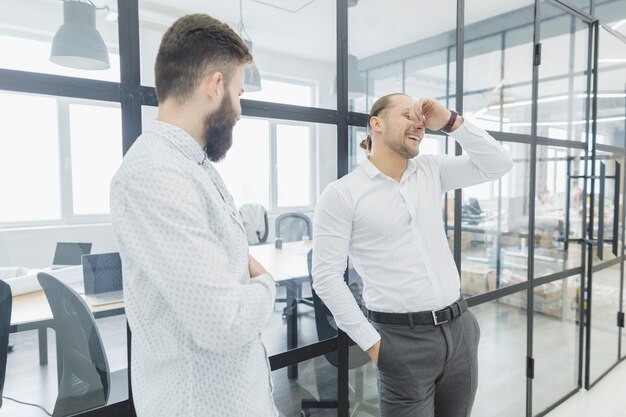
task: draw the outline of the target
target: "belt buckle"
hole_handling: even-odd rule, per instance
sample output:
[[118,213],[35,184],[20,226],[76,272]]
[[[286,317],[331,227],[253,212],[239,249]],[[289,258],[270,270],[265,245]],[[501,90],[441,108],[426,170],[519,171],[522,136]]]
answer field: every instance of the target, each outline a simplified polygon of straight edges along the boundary
[[[431,311],[432,316],[433,318],[434,324],[435,326],[449,322],[447,321],[449,320],[442,321],[438,321],[437,316],[437,311]],[[438,310],[441,311],[443,310]]]

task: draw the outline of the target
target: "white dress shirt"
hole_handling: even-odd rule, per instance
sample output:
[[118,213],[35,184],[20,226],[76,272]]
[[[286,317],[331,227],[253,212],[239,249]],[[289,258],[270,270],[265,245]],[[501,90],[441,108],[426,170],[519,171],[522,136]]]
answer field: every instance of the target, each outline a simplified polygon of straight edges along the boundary
[[422,155],[408,161],[408,165],[399,182],[383,174],[368,160],[355,170],[328,186],[323,193],[316,207],[314,219],[313,260],[313,287],[332,312],[339,327],[349,335],[364,351],[369,348],[381,338],[359,308],[343,279],[348,255],[363,281],[363,300],[370,311],[404,313],[439,309],[451,304],[460,297],[460,279],[447,241],[442,218],[441,195],[447,191],[500,178],[512,168],[513,163],[506,150],[484,130],[464,121],[462,125],[450,135],[462,146],[466,154],[461,156],[446,156]]
[[132,332],[132,374],[134,401],[138,417],[278,416],[273,402],[269,363],[259,335],[272,314],[275,296],[275,285],[269,274],[250,279],[248,264],[248,244],[239,214],[219,175],[197,142],[184,131],[170,124],[154,121],[136,141],[127,154],[111,185],[111,210],[114,230],[123,263],[123,276],[127,318]]

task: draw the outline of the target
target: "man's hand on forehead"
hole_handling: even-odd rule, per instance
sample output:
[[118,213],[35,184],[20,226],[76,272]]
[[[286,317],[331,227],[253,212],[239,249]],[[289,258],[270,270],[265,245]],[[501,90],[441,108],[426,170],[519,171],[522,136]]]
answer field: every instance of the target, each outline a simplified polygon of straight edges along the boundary
[[429,98],[421,98],[414,101],[412,107],[411,117],[421,121],[424,123],[426,127],[432,130],[439,130],[447,124],[451,114],[449,110],[435,99]]
[[416,109],[416,107],[417,101],[414,101],[412,105],[408,107],[407,107],[411,120],[415,122],[420,122],[425,124],[426,121],[424,115]]

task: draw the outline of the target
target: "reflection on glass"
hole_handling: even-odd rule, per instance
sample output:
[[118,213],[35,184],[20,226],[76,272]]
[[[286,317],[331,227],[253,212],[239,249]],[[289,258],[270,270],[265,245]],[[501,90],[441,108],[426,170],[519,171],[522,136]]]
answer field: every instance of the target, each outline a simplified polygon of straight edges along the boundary
[[584,168],[583,151],[574,149],[554,148],[543,146],[537,146],[537,162],[535,216],[535,250],[534,255],[535,277],[540,277],[581,266],[581,252],[582,244],[579,240],[582,235],[582,190],[584,183],[582,179],[578,177],[584,174]]
[[[338,395],[337,382],[337,368],[331,364],[324,355],[310,360],[299,363],[300,373],[297,379],[288,379],[286,367],[272,372],[274,402],[282,416],[297,416],[309,414],[300,414],[308,405],[321,399],[328,400],[336,400]],[[310,408],[311,416],[330,417],[337,415],[337,409],[318,409]]]
[[546,409],[578,387],[578,357],[580,346],[579,334],[580,326],[579,320],[580,306],[580,276],[576,276],[546,284],[535,288],[534,295],[534,336],[535,378],[533,384],[533,410],[535,414]]
[[[597,106],[597,125],[596,142],[621,147],[626,146],[625,120],[626,116],[626,44],[601,26],[599,36],[598,83]],[[626,29],[626,23],[619,27]]]
[[424,97],[432,97],[437,99],[449,108],[453,107],[448,100],[454,97],[455,93],[456,80],[454,47],[450,47],[413,58],[407,60],[405,70],[406,74],[405,83],[405,93],[415,98]]
[[407,0],[393,0],[383,9],[372,3],[359,2],[356,6],[348,8],[349,51],[357,58],[358,75],[366,81],[366,98],[352,101],[350,110],[367,113],[373,102],[381,96],[392,93],[403,92],[416,98],[423,97],[436,97],[450,107],[454,105],[444,99],[454,95],[455,65],[455,55],[453,47],[455,43],[456,9],[456,2],[451,0],[440,1],[435,9],[429,10],[427,19],[438,23],[434,25],[414,24],[425,17],[420,4]]
[[583,12],[588,14],[590,11],[590,6],[591,0],[563,0],[563,4],[564,3],[579,11]]
[[[299,10],[297,5],[276,5],[265,2],[242,1],[242,14],[240,15],[239,1],[227,2],[211,2],[210,7],[200,4],[178,4],[176,8],[166,8],[152,1],[139,0],[140,27],[139,32],[141,47],[141,81],[143,85],[154,86],[154,65],[162,36],[170,25],[181,16],[193,13],[206,13],[224,22],[241,35],[241,22],[245,23],[245,37],[252,41],[254,61],[260,73],[262,90],[258,93],[246,93],[241,97],[249,99],[257,99],[290,104],[301,104],[301,100],[290,97],[298,90],[276,92],[276,86],[272,82],[283,82],[314,87],[308,105],[331,109],[336,108],[336,94],[332,93],[336,75],[336,6],[334,2],[313,2]],[[266,88],[274,92],[268,93],[263,92]]]
[[[530,122],[530,103],[531,93],[532,63],[529,58],[532,48],[532,24],[517,29],[503,32],[499,35],[486,38],[481,38],[471,43],[470,54],[466,54],[465,66],[470,68],[464,69],[465,78],[464,83],[465,92],[464,104],[466,115],[483,128],[491,130],[518,133],[530,133],[530,127],[522,123]],[[476,79],[480,79],[481,83],[471,82]],[[474,90],[465,85],[474,86]],[[486,72],[485,68],[492,68]],[[481,74],[480,78],[475,76]]]
[[594,382],[616,362],[618,357],[618,351],[619,329],[616,325],[616,313],[619,309],[620,275],[620,268],[619,264],[594,273],[592,285],[591,310],[591,317],[590,376],[590,382]]
[[60,208],[61,197],[60,192],[57,103],[55,98],[8,93],[0,93],[0,114],[12,116],[5,117],[0,125],[0,166],[0,190],[3,201],[8,201],[12,203],[0,205],[0,223],[59,219],[61,215]]
[[117,20],[111,19],[108,10],[95,10],[96,28],[102,37],[108,50],[110,68],[103,70],[83,70],[66,67],[50,62],[52,41],[59,28],[64,23],[63,10],[64,6],[63,2],[48,2],[36,0],[11,0],[0,3],[0,50],[0,68],[67,76],[119,82],[120,78],[120,73],[118,45],[118,27]]
[[390,65],[379,67],[368,71],[367,76],[367,80],[368,110],[377,99],[385,95],[398,92],[404,92],[404,80],[402,76],[402,63],[395,63]]
[[541,26],[542,60],[539,72],[538,125],[537,133],[539,136],[578,141],[586,141],[587,99],[587,65],[589,36],[590,30],[588,24],[567,13],[546,1],[542,1],[541,6],[542,19]]
[[462,222],[462,240],[461,285],[463,294],[468,296],[475,295],[527,281],[528,249],[528,230],[529,146],[521,144],[505,144],[515,163],[512,171],[499,179],[463,189]]
[[69,106],[72,172],[72,185],[74,213],[79,215],[94,214],[106,214],[110,213],[109,204],[109,189],[111,180],[122,161],[121,116],[119,106],[111,107],[73,104]]
[[478,356],[479,360],[478,389],[472,415],[484,417],[521,417],[525,415],[526,385],[526,347],[527,329],[526,292],[522,291],[503,298],[476,306],[470,309],[475,315],[479,324],[481,333]]
[[621,0],[609,0],[600,2],[596,1],[594,9],[594,16],[599,18],[601,24],[606,25],[615,31],[623,35],[626,35],[626,10]]

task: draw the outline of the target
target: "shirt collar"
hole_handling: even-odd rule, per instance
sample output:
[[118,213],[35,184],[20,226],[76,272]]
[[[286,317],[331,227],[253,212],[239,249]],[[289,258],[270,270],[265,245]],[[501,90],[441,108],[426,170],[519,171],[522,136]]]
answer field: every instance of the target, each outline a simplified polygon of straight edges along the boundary
[[[378,175],[384,176],[384,174],[367,158],[362,164],[361,166],[366,173],[370,179],[374,179]],[[407,167],[402,177],[401,182],[417,171],[417,165],[414,159],[409,159],[408,162]]]
[[195,139],[188,133],[182,129],[169,123],[157,120],[150,120],[146,130],[151,130],[165,138],[168,142],[178,149],[184,156],[203,165],[207,158],[205,152]]

